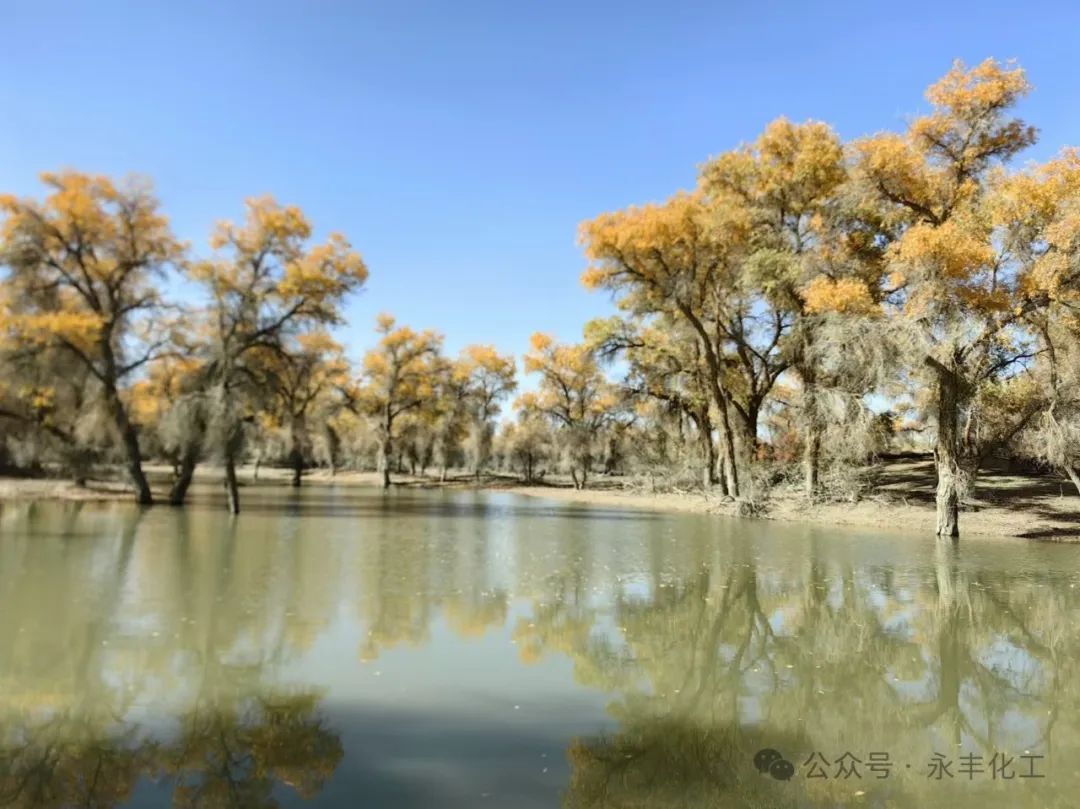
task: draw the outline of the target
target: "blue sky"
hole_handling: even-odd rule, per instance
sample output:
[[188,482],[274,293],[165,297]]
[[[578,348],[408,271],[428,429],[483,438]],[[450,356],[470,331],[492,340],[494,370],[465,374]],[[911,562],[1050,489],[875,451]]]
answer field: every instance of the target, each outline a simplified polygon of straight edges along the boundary
[[0,191],[36,195],[38,171],[66,167],[115,175],[136,172],[151,176],[177,233],[202,251],[213,220],[241,216],[244,197],[267,192],[302,207],[320,232],[341,230],[363,254],[372,274],[366,290],[347,306],[348,324],[338,333],[355,354],[371,343],[374,314],[390,310],[403,322],[444,332],[450,352],[470,342],[488,342],[520,356],[534,329],[577,340],[584,320],[610,311],[606,295],[586,292],[577,281],[585,263],[575,242],[577,223],[606,210],[660,198],[691,184],[700,161],[752,138],[775,116],[825,119],[845,137],[902,127],[906,118],[925,109],[921,91],[958,57],[972,64],[988,56],[1019,59],[1036,88],[1021,113],[1041,130],[1041,144],[1027,156],[1038,160],[1080,140],[1080,62],[1076,57],[1080,3],[669,2],[274,2],[1,2],[6,67],[0,74]]

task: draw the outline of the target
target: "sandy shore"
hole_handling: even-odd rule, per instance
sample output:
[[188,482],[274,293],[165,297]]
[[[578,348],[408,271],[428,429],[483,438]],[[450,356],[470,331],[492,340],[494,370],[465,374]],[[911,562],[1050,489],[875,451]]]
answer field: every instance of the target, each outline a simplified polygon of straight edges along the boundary
[[[973,500],[961,515],[961,529],[965,536],[1017,537],[1053,541],[1080,541],[1080,497],[1068,482],[1049,476],[1007,474],[990,471],[981,478]],[[933,467],[929,460],[887,463],[878,469],[876,484],[870,496],[860,502],[808,504],[797,491],[774,491],[759,518],[814,524],[932,532],[935,524]],[[557,479],[546,485],[523,485],[510,477],[485,477],[479,484],[470,476],[456,476],[443,484],[433,477],[394,476],[394,486],[413,488],[480,488],[565,502],[654,511],[713,514],[735,518],[737,506],[729,500],[703,492],[654,493],[625,489],[618,478],[597,478],[588,490],[580,491]],[[0,477],[0,501],[16,499],[111,500],[130,498],[130,488],[119,482],[92,481],[84,488],[65,481]],[[380,481],[375,473],[342,472],[332,477],[321,469],[305,475],[305,485],[338,485],[377,486]],[[147,472],[163,497],[170,471],[164,467],[149,467]],[[262,469],[259,482],[278,483],[288,478],[285,469]],[[218,470],[204,467],[196,479],[204,483],[221,479]],[[240,469],[241,482],[251,482],[254,470]]]

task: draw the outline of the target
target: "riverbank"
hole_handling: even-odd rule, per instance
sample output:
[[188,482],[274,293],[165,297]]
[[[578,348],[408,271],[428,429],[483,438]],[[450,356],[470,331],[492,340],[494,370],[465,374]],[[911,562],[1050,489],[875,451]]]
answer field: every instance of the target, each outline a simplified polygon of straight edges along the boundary
[[[883,463],[875,470],[873,488],[858,502],[827,502],[809,505],[798,488],[774,488],[756,519],[931,533],[936,527],[935,495],[936,475],[931,460],[912,460]],[[974,496],[961,514],[961,531],[966,536],[1010,537],[1080,543],[1080,498],[1070,482],[1047,475],[1018,474],[987,469],[977,485]],[[397,486],[472,488],[504,491],[565,502],[654,511],[714,514],[738,518],[737,505],[729,499],[700,492],[652,492],[627,488],[619,478],[595,478],[587,490],[579,491],[558,478],[545,485],[525,485],[512,478],[488,478],[478,485],[473,478],[459,477],[442,484],[430,478],[401,476],[394,479]],[[378,485],[378,477],[371,473],[340,473],[332,479],[343,484]],[[322,472],[312,475],[311,480],[332,480]]]
[[[922,534],[935,530],[934,491],[936,481],[932,462],[918,459],[886,462],[874,469],[872,488],[860,501],[808,504],[797,489],[773,489],[757,518],[825,525],[912,531]],[[972,499],[961,515],[961,529],[965,536],[1015,537],[1042,540],[1080,542],[1080,498],[1069,482],[1049,476],[989,470],[982,475]],[[567,480],[549,479],[542,485],[525,485],[510,476],[484,476],[479,482],[473,476],[455,475],[443,483],[434,477],[394,475],[394,486],[402,488],[440,488],[503,491],[564,502],[628,509],[737,516],[737,504],[716,494],[700,492],[654,492],[630,486],[620,477],[597,477],[585,491],[575,490]],[[118,481],[90,481],[85,488],[60,480],[0,477],[0,501],[21,499],[120,500],[130,497],[130,489]],[[332,476],[324,470],[314,470],[304,476],[305,485],[378,486],[379,476],[366,472],[340,472]],[[146,469],[158,495],[164,497],[170,469],[152,466]],[[260,469],[259,483],[285,483],[289,473],[285,469]],[[221,479],[214,468],[202,468],[196,480],[205,484]],[[251,485],[255,471],[247,466],[239,471],[242,483]]]

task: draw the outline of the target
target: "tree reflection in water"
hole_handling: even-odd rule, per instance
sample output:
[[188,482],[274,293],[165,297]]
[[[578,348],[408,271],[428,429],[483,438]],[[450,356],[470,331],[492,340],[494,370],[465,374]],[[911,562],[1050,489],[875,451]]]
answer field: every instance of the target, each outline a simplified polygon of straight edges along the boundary
[[[575,681],[534,679],[556,689],[536,700],[587,695],[605,704],[613,726],[607,735],[574,735],[553,720],[545,727],[565,749],[571,772],[561,798],[566,807],[860,806],[1070,806],[1080,784],[1080,677],[1080,596],[1070,554],[1057,566],[1053,550],[922,544],[902,547],[903,540],[846,540],[708,520],[614,519],[581,510],[531,512],[525,505],[491,515],[483,498],[438,499],[408,496],[403,512],[369,515],[361,536],[326,540],[309,514],[258,509],[257,497],[240,524],[198,509],[174,512],[64,506],[4,508],[0,567],[0,806],[117,806],[157,788],[177,807],[268,807],[285,800],[317,800],[346,754],[322,701],[325,668],[310,665],[322,637],[341,621],[358,628],[331,656],[351,674],[391,665],[423,666],[438,634],[445,654],[511,655],[527,666],[548,659],[572,661]],[[1020,754],[1041,754],[1042,780],[927,779],[932,753]],[[886,780],[837,778],[807,779],[803,763],[811,753],[866,755],[887,750],[894,768]],[[509,675],[505,664],[488,669],[481,655],[458,682],[447,679],[435,699],[450,701]],[[410,762],[409,779],[470,765],[467,754],[441,759],[437,743]],[[797,767],[791,781],[777,781],[753,768],[756,751],[775,747]],[[477,726],[510,748],[522,726],[493,721]],[[512,635],[487,644],[474,639],[506,628]],[[431,701],[431,730],[446,721]],[[351,506],[368,515],[362,497]]]
[[[608,709],[619,727],[612,735],[574,739],[568,750],[573,773],[563,801],[566,807],[835,806],[997,805],[1071,806],[1078,779],[1077,683],[1069,674],[1080,662],[1080,598],[1063,573],[1010,571],[963,561],[952,544],[939,543],[931,564],[865,566],[825,562],[812,538],[801,551],[767,563],[759,548],[737,538],[709,560],[687,542],[679,549],[657,544],[653,580],[621,589],[608,616],[596,609],[578,569],[553,582],[515,631],[524,662],[531,662],[550,652],[571,656],[578,681],[613,693]],[[807,779],[802,763],[817,750],[832,760],[849,751],[863,760],[860,778]],[[989,761],[996,751],[1017,757],[1028,751],[1043,757],[1036,766],[1046,779],[992,780]],[[954,759],[969,753],[982,756],[985,773],[942,781],[927,778],[929,761],[935,751]],[[796,777],[785,784],[759,774],[751,763],[755,752],[765,746],[781,750],[796,766]],[[878,780],[865,766],[871,751],[890,753],[890,778]],[[1027,772],[1027,763],[1016,758],[1013,773]]]
[[163,742],[139,733],[133,725],[104,716],[67,712],[42,719],[27,715],[7,715],[0,720],[4,729],[0,759],[0,805],[26,807],[114,807],[128,800],[140,778],[171,784],[173,807],[277,807],[272,792],[277,784],[290,787],[303,798],[315,797],[342,757],[341,742],[316,713],[317,697],[310,695],[269,695],[237,705],[197,709],[179,718],[181,732],[176,740]]
[[[303,622],[319,617],[315,605],[332,608],[336,600],[320,601],[315,588],[296,587],[305,567],[297,561],[277,579],[259,574],[277,550],[273,542],[245,543],[240,559],[235,532],[200,541],[183,518],[175,522],[175,542],[134,543],[144,512],[131,511],[107,544],[81,542],[69,519],[39,522],[33,536],[0,543],[0,592],[18,620],[0,624],[0,642],[5,650],[0,676],[0,805],[26,807],[112,807],[126,802],[142,778],[172,790],[172,805],[179,807],[275,807],[274,788],[284,786],[305,798],[315,797],[343,757],[341,742],[319,712],[320,694],[309,689],[286,688],[273,683],[275,667],[311,638],[294,620],[297,599],[304,601]],[[124,602],[141,583],[135,572],[140,564],[172,572],[172,580],[156,580],[158,613],[128,614]],[[140,707],[171,704],[157,733],[136,716]],[[163,553],[176,555],[168,562],[153,556]]]

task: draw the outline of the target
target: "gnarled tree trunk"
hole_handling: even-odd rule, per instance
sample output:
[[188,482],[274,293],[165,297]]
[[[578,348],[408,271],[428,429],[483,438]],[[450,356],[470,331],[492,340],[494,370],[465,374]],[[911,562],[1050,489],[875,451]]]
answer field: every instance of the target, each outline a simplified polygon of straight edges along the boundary
[[967,483],[965,476],[968,471],[962,455],[959,427],[961,383],[955,373],[943,366],[934,364],[938,379],[938,427],[935,451],[935,461],[937,476],[936,506],[937,512],[936,534],[941,537],[959,537],[959,509],[961,493]]
[[137,432],[128,415],[116,389],[110,386],[105,391],[106,406],[120,436],[126,458],[127,471],[135,490],[135,501],[141,505],[153,505],[153,495],[141,464],[141,455]]

